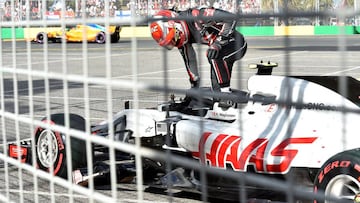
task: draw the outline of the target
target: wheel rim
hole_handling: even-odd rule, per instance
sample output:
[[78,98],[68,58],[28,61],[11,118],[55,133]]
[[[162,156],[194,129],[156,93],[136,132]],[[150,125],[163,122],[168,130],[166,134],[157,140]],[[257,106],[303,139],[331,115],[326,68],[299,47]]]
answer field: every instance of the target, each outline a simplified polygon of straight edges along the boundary
[[[331,196],[333,197],[337,197],[345,201],[349,202],[353,202],[354,198],[355,198],[356,194],[358,194],[360,190],[360,184],[356,179],[349,175],[345,175],[344,174],[336,176],[329,182],[325,190],[325,195],[329,197]],[[324,202],[327,203],[331,203],[328,200]]]
[[39,33],[37,37],[37,40],[39,43],[43,43],[45,39],[47,36],[44,36],[47,34],[43,33]]
[[40,134],[37,143],[37,152],[38,158],[40,162],[44,167],[48,167],[48,168],[54,164],[58,155],[58,147],[56,137],[54,133],[52,131],[48,130],[43,130]]
[[105,41],[105,35],[101,33],[101,34],[98,35],[97,38],[98,43],[104,43]]

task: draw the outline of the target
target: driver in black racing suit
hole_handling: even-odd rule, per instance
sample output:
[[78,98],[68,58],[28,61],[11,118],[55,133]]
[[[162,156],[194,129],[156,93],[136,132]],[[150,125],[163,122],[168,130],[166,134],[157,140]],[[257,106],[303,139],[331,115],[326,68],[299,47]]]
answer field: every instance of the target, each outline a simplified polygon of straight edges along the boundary
[[[153,38],[159,45],[170,50],[174,47],[178,48],[183,58],[192,88],[198,88],[200,80],[196,53],[192,45],[193,43],[204,44],[208,46],[206,54],[208,61],[211,66],[211,82],[213,91],[230,92],[230,83],[232,70],[234,62],[240,59],[245,55],[247,48],[247,44],[242,34],[235,30],[236,24],[236,15],[223,10],[212,8],[192,8],[184,11],[161,10],[153,16],[156,18],[162,18],[157,21],[152,22],[150,26],[150,30]],[[165,18],[178,18],[185,18],[186,20],[168,20]]]

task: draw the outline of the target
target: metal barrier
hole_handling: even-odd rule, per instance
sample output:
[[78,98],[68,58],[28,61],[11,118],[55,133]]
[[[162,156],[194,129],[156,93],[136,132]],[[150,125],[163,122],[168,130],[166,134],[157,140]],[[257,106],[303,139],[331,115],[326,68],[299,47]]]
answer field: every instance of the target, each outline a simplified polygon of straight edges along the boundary
[[[17,36],[18,27],[41,26],[45,29],[49,27],[58,26],[65,30],[70,26],[91,24],[91,27],[77,27],[78,39],[64,40],[67,35],[63,31],[53,35],[39,33],[36,40],[40,42],[10,40],[0,42],[0,112],[1,138],[0,201],[7,202],[210,202],[216,201],[253,202],[345,202],[360,202],[360,160],[358,130],[359,96],[358,45],[355,36],[347,35],[347,29],[340,27],[340,33],[332,36],[302,37],[290,37],[286,34],[275,37],[249,37],[247,55],[235,63],[231,82],[232,94],[208,90],[211,85],[209,64],[206,58],[206,47],[194,44],[200,69],[201,89],[189,89],[188,77],[181,57],[176,50],[169,51],[160,47],[152,40],[133,37],[129,39],[117,38],[113,31],[109,31],[112,25],[124,25],[136,27],[137,23],[152,22],[157,19],[135,17],[124,20],[112,18],[106,14],[104,18],[88,18],[84,16],[78,19],[53,21],[45,20],[31,20],[29,15],[22,21],[1,22],[2,27],[10,27],[13,36]],[[244,18],[304,16],[330,16],[337,13],[296,13],[287,11],[283,13],[249,15],[237,14],[236,18]],[[218,100],[230,100],[233,105],[219,106]],[[341,18],[356,16],[357,12],[342,13]],[[106,28],[97,27],[92,39],[94,24],[102,24]],[[105,14],[109,11],[109,1],[105,1]],[[176,18],[171,20],[200,20]]]

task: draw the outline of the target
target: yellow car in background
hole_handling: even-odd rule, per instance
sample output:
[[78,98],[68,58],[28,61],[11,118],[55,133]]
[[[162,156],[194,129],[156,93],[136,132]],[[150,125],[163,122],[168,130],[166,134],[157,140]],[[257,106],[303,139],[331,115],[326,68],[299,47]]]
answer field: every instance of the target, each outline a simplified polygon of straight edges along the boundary
[[[97,43],[102,44],[106,42],[106,27],[96,24],[87,24],[85,25],[79,24],[74,27],[65,29],[65,31],[61,29],[57,31],[45,32],[39,32],[36,37],[35,41],[39,43],[44,43],[45,41],[52,42],[61,42],[62,40],[66,40],[66,42],[82,42],[84,38],[83,34],[85,31],[85,37],[87,42],[93,42]],[[110,37],[111,43],[115,43],[120,40],[120,36],[121,26],[109,26],[108,32],[110,33]]]

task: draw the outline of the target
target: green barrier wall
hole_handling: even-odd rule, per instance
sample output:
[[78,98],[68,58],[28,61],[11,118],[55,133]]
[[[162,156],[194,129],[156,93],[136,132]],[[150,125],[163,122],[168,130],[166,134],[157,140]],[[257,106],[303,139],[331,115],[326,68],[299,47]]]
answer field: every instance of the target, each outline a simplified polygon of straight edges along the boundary
[[[13,39],[13,37],[12,28],[2,28],[1,31],[1,39]],[[24,29],[22,28],[15,28],[15,39],[24,39]]]
[[[251,27],[247,26],[240,26],[235,29],[241,32],[245,36],[271,36],[294,35],[334,35],[345,34],[347,35],[360,34],[360,26],[314,26],[312,31],[305,33],[300,33],[296,30],[299,30],[300,26],[275,27],[271,26],[255,26]],[[133,29],[123,29],[123,31],[131,30],[131,38],[135,32],[135,37],[151,37],[148,27],[137,27]],[[15,28],[15,39],[25,39],[24,33],[31,33],[32,28]],[[12,28],[1,28],[1,39],[13,39]],[[280,28],[286,30],[286,32],[275,32],[275,29],[279,30]],[[123,37],[127,38],[125,37],[130,33],[122,33]]]
[[315,26],[314,33],[314,35],[332,35],[345,34],[347,35],[358,34],[358,32],[356,32],[356,26]]
[[245,27],[241,26],[243,27],[237,27],[236,29],[244,35],[247,36],[273,36],[274,34],[274,27],[272,26],[263,26],[249,27]]

